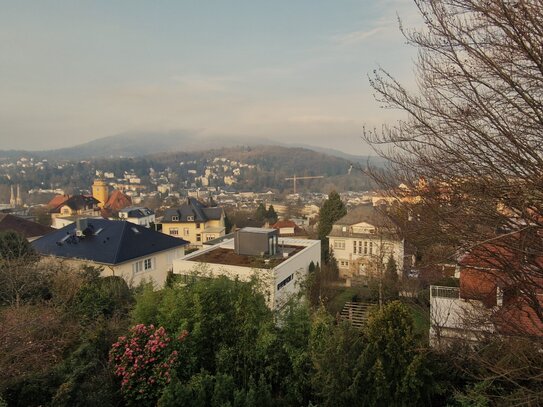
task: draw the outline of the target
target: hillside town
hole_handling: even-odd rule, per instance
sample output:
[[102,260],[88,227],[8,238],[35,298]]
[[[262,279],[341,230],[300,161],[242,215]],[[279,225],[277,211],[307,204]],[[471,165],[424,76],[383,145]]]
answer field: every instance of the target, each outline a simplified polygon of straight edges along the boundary
[[3,4],[0,64],[0,140],[0,407],[185,407],[435,407],[543,406],[543,170],[543,2],[532,0],[471,0],[243,2],[136,2],[122,5],[103,2],[44,2]]

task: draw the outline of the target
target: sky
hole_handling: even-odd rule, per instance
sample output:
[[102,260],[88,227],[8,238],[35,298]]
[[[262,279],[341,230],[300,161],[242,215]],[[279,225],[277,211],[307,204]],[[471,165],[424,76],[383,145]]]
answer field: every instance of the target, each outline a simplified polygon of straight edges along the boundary
[[369,151],[361,139],[363,126],[379,126],[402,117],[402,112],[381,109],[375,100],[368,79],[374,69],[383,67],[403,83],[414,84],[415,49],[407,45],[399,29],[398,15],[407,27],[419,24],[413,0],[238,0],[82,1],[66,0],[0,1],[0,149],[20,149],[39,150],[70,146],[119,133],[148,131],[153,133],[184,130],[205,135],[261,137],[286,142],[330,147],[354,154],[363,154]]

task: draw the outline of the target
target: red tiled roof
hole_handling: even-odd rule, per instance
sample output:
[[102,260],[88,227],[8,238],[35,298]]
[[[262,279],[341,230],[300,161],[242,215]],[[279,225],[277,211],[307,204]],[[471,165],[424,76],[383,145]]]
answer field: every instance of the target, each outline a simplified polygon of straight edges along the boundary
[[131,198],[120,191],[116,189],[109,195],[108,201],[104,204],[104,208],[105,208],[111,211],[118,211],[124,208],[131,206],[132,204]]
[[14,215],[8,214],[0,214],[0,231],[5,231],[10,230],[14,231],[27,238],[42,236],[55,230],[53,228],[46,226],[40,224]]
[[63,195],[57,195],[51,199],[51,201],[46,205],[51,209],[53,209],[57,207],[63,203],[70,198],[70,195],[65,194]]

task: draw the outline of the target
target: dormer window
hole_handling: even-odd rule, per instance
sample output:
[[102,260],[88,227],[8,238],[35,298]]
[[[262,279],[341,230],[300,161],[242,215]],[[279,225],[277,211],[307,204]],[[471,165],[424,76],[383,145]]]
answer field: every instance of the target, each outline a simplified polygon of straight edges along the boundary
[[172,216],[172,221],[179,221],[179,216]]
[[187,216],[187,221],[194,221],[194,216]]

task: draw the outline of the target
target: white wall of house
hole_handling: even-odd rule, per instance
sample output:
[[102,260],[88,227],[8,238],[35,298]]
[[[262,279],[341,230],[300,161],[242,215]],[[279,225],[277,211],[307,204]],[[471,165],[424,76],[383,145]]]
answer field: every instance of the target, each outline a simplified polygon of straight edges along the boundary
[[[113,265],[100,263],[82,259],[68,259],[52,257],[44,257],[42,261],[59,261],[71,267],[77,268],[84,265],[90,265],[104,268],[100,276],[120,276],[127,282],[129,286],[138,286],[142,281],[152,282],[156,288],[163,288],[168,272],[173,269],[173,263],[175,259],[182,258],[185,253],[184,247],[180,247],[151,254]],[[145,266],[150,264],[150,268]]]
[[494,332],[494,326],[488,322],[491,310],[487,309],[480,301],[463,299],[459,297],[460,292],[458,287],[450,287],[430,286],[430,324],[429,337],[431,346],[438,347],[446,344],[455,339],[461,339],[471,341],[476,341],[484,333],[488,334]]
[[316,240],[281,238],[278,244],[306,246],[300,251],[288,258],[273,269],[254,268],[224,264],[201,263],[192,259],[219,247],[230,249],[234,248],[234,239],[230,239],[225,242],[200,250],[174,261],[173,269],[175,274],[186,275],[197,273],[213,276],[226,276],[233,279],[238,278],[242,281],[248,281],[255,275],[263,282],[265,298],[270,309],[280,309],[290,297],[298,293],[302,283],[307,277],[309,266],[312,261],[316,264],[321,262],[321,254],[320,241]]
[[[372,236],[367,235],[367,237],[359,237],[351,236],[339,237],[329,236],[329,242],[330,248],[333,252],[338,264],[341,274],[352,274],[360,263],[361,264],[365,261],[369,261],[381,259],[385,265],[391,253],[396,262],[398,273],[401,276],[404,264],[404,240],[397,240],[381,239],[378,235]],[[363,268],[360,268],[360,274],[364,275]]]

